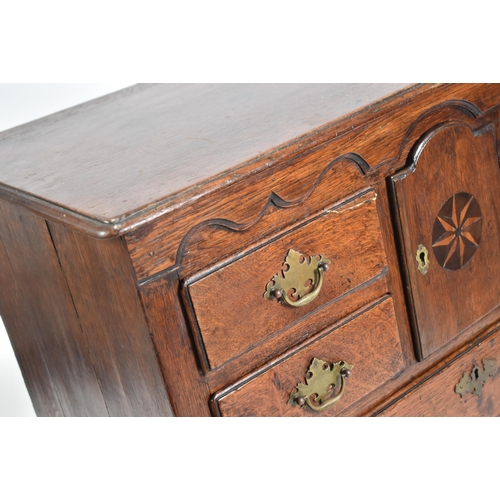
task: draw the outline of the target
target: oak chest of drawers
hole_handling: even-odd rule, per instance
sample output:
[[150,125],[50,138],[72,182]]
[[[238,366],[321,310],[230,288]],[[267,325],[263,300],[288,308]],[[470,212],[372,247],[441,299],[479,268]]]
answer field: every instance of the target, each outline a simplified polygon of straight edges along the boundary
[[498,363],[500,318],[500,178],[497,141],[500,129],[500,84],[220,85],[139,85],[0,134],[0,310],[38,416],[213,416],[500,415]]

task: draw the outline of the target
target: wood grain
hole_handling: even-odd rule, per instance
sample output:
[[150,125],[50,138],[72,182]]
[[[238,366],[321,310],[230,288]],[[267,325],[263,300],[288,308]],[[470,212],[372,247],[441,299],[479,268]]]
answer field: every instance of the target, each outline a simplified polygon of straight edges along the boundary
[[75,107],[0,134],[1,182],[7,185],[91,218],[106,222],[112,221],[199,184],[261,154],[369,105],[405,88],[408,84],[161,84],[115,94],[115,98],[96,100],[94,104]]
[[[204,265],[208,266],[222,261],[257,245],[268,235],[274,237],[303,223],[304,218],[315,216],[332,206],[333,202],[339,204],[353,198],[356,192],[361,191],[369,182],[359,165],[365,163],[354,155],[346,155],[337,161],[333,162],[323,173],[303,199],[292,203],[285,202],[279,198],[271,196],[255,219],[246,224],[239,224],[227,219],[209,219],[190,228],[181,241],[177,254],[177,262],[181,277],[188,278]],[[259,200],[248,192],[248,197],[241,193],[246,202],[230,215],[237,218],[244,209],[252,211]],[[295,181],[300,184],[301,176],[295,175]],[[333,201],[331,193],[336,193],[336,197]]]
[[[484,338],[500,318],[498,268],[493,257],[499,245],[498,164],[493,135],[500,130],[500,84],[445,84],[408,87],[380,101],[368,99],[369,88],[389,91],[387,86],[366,87],[361,92],[370,102],[356,102],[356,88],[319,86],[139,86],[0,134],[0,197],[14,203],[0,203],[0,306],[37,412],[42,415],[205,416],[211,415],[308,415],[312,413],[286,405],[290,391],[304,375],[311,357],[345,357],[355,365],[344,399],[326,415],[361,415],[389,411],[388,402],[394,401],[398,412],[410,414],[431,390],[442,394],[429,404],[429,412],[443,412],[449,397],[443,375],[469,353],[471,339]],[[452,280],[428,295],[422,290],[420,318],[441,300],[453,304],[442,317],[460,321],[454,331],[434,309],[431,325],[423,335],[427,358],[415,362],[400,272],[410,268],[406,257],[397,259],[405,244],[394,242],[394,229],[402,225],[410,232],[416,227],[424,234],[426,216],[392,220],[385,179],[412,163],[418,142],[424,137],[432,140],[420,150],[417,168],[407,179],[433,166],[437,158],[443,167],[414,186],[412,208],[418,207],[419,195],[429,211],[451,184],[483,192],[475,197],[489,211],[479,251],[461,272],[479,259],[483,266],[472,274],[473,285]],[[284,307],[261,298],[267,282],[278,270],[289,246],[306,242],[305,254],[326,253],[320,242],[329,241],[327,251],[336,255],[318,300],[287,318]],[[493,393],[486,402],[470,403],[465,414],[497,414]],[[241,301],[233,284],[244,274],[250,274],[243,290],[248,296],[256,286],[255,304]],[[418,277],[405,276],[406,291],[418,286]],[[473,291],[464,308],[457,307],[465,289]],[[454,184],[438,177],[451,170]],[[212,366],[203,361],[206,347]]]
[[[64,185],[60,183],[61,177],[55,177],[47,197],[42,198],[37,193],[11,186],[6,183],[0,184],[0,197],[25,205],[40,215],[69,227],[81,230],[98,237],[107,237],[125,233],[156,218],[232,184],[246,185],[248,176],[266,170],[269,179],[289,161],[295,161],[306,153],[335,140],[342,149],[349,151],[351,142],[359,137],[358,143],[366,145],[366,160],[373,166],[385,161],[392,162],[394,153],[392,139],[397,142],[405,136],[405,119],[414,116],[424,97],[427,101],[428,106],[432,106],[432,96],[436,102],[457,99],[472,100],[479,109],[487,109],[497,103],[498,89],[494,84],[477,84],[455,85],[422,85],[413,87],[380,102],[373,101],[364,111],[339,120],[334,119],[308,134],[296,138],[231,167],[227,174],[216,175],[206,182],[191,185],[187,190],[154,202],[141,208],[137,205],[135,211],[112,218],[93,218],[52,201],[56,192],[64,190]],[[74,189],[73,198],[91,197],[102,189],[94,179],[99,179],[101,170],[93,165],[85,164],[85,168],[76,167],[81,175],[81,181]],[[121,178],[127,179],[129,175],[135,176],[128,188],[134,196],[139,180],[135,168],[124,160],[117,168],[126,170],[128,174],[116,177],[115,172],[110,173],[112,183]],[[65,129],[62,125],[71,114],[78,114],[81,108],[77,107],[47,119],[51,123],[59,123],[58,128]],[[119,101],[119,94],[117,98],[103,98],[85,105],[85,109],[93,109],[108,101]],[[153,193],[158,191],[158,180],[162,174],[163,170],[154,173],[151,181]],[[143,98],[135,97],[138,107],[147,106],[148,97],[145,93]],[[89,146],[78,160],[83,163],[93,146]],[[306,104],[300,112],[301,119],[310,110]],[[126,93],[141,94],[141,90],[130,89]],[[44,147],[50,147],[39,138],[35,140]],[[203,171],[205,159],[203,155],[199,166]],[[92,202],[89,206],[91,211],[99,204]],[[99,119],[91,124],[92,128],[103,121]],[[28,135],[30,127],[19,129]],[[104,136],[112,142],[116,137],[109,135]],[[141,171],[140,176],[148,177],[148,172]],[[57,150],[50,158],[57,158]],[[37,169],[40,163],[37,155],[36,160]],[[122,118],[118,112],[113,118]],[[71,140],[71,127],[67,127]],[[85,177],[92,170],[92,177]],[[90,190],[86,188],[86,184],[91,184]],[[107,189],[112,188],[104,181]],[[4,139],[8,137],[8,133],[4,133]],[[59,132],[55,129],[56,138]]]
[[109,416],[81,329],[79,321],[66,280],[61,271],[56,253],[45,221],[20,207],[1,201],[0,206],[0,310],[34,407],[38,416]]
[[500,317],[500,305],[466,330],[458,335],[447,344],[424,359],[407,367],[396,379],[387,382],[379,394],[371,393],[366,399],[372,402],[371,407],[366,406],[362,416],[373,416],[385,410],[394,401],[403,396],[450,362],[474,345],[481,342],[489,336],[492,332],[497,330]]
[[125,245],[121,239],[98,240],[51,223],[49,227],[57,252],[62,270],[69,286],[90,357],[110,416],[171,416],[172,412],[168,397],[137,292],[133,275]]
[[432,416],[437,417],[500,416],[500,402],[498,395],[500,388],[500,377],[497,370],[494,377],[489,377],[484,384],[481,394],[469,393],[462,397],[455,392],[455,387],[465,371],[469,374],[474,367],[483,367],[482,360],[494,358],[498,361],[500,357],[500,344],[498,330],[492,335],[460,354],[458,358],[447,364],[431,377],[378,415],[379,416],[410,416],[415,417]]
[[186,323],[186,319],[180,300],[178,286],[178,278],[176,273],[145,284],[140,287],[140,294],[155,347],[157,351],[162,371],[175,416],[210,416],[208,405],[210,394],[207,382],[202,375],[196,358],[194,347]]
[[[321,339],[294,353],[290,356],[260,372],[242,385],[215,397],[216,404],[222,416],[322,416],[349,415],[349,406],[356,402],[391,378],[397,375],[404,366],[397,327],[392,304],[392,300],[388,298],[350,321],[329,333]],[[346,389],[342,398],[333,408],[321,413],[317,413],[287,404],[290,393],[300,381],[304,382],[305,375],[310,362],[313,357],[330,362],[344,360],[354,365],[351,376],[346,383]]]
[[[138,279],[141,280],[179,264],[181,258],[186,260],[184,254],[178,255],[179,247],[188,230],[197,227],[205,231],[207,222],[225,220],[241,227],[248,227],[260,220],[261,215],[274,206],[299,207],[325,183],[331,186],[326,200],[334,202],[377,183],[405,166],[408,155],[415,142],[427,131],[439,124],[458,120],[480,124],[499,119],[500,108],[495,107],[500,97],[500,86],[450,85],[426,90],[419,88],[395,97],[348,120],[333,124],[321,131],[269,154],[252,164],[254,169],[243,167],[227,176],[224,183],[216,186],[208,183],[204,194],[190,190],[188,199],[179,202],[171,207],[161,204],[146,212],[130,226],[117,226],[117,231],[128,232],[126,238]],[[302,208],[304,217],[324,207],[325,197],[316,196]],[[239,235],[240,250],[252,241],[252,231]],[[365,176],[346,156],[352,154],[363,167]],[[208,244],[191,233],[189,237],[194,237],[194,248]],[[290,219],[292,210],[279,210],[284,222]],[[194,264],[188,257],[187,264],[193,268]]]
[[[206,354],[209,369],[215,368],[261,343],[268,337],[300,321],[307,321],[314,330],[310,314],[318,308],[334,300],[385,271],[386,260],[382,244],[374,191],[370,191],[345,205],[331,208],[322,216],[218,270],[188,285],[188,292],[193,305],[196,322],[195,327],[199,329],[201,354]],[[294,308],[263,298],[267,283],[280,271],[287,253],[290,248],[309,256],[322,255],[331,261],[330,270],[325,274],[323,287],[317,298],[306,306]]]
[[[500,202],[500,178],[495,140],[491,129],[484,129],[483,133],[474,135],[468,126],[454,125],[439,128],[423,139],[423,146],[417,149],[417,158],[405,171],[393,177],[397,212],[400,218],[400,229],[403,240],[403,255],[409,288],[409,297],[414,313],[415,340],[423,358],[437,350],[500,303],[500,261],[494,257],[500,246]],[[483,235],[476,253],[465,266],[457,270],[444,269],[438,262],[433,249],[433,226],[443,204],[457,193],[471,193],[480,205],[483,216]],[[429,271],[424,275],[418,271],[415,257],[419,243],[429,249]]]
[[377,207],[387,261],[387,285],[393,300],[394,309],[400,335],[401,343],[405,364],[407,368],[416,363],[416,357],[413,345],[410,326],[405,298],[404,289],[401,270],[399,264],[396,238],[394,232],[386,182],[381,182],[375,186],[377,197]]
[[332,325],[346,319],[368,304],[379,300],[389,291],[387,275],[382,274],[336,299],[315,310],[304,320],[291,325],[284,330],[278,331],[268,336],[263,343],[258,344],[237,357],[206,374],[206,380],[210,387],[212,393],[221,390],[230,383],[246,376],[275,359],[305,342],[309,342],[323,331]]

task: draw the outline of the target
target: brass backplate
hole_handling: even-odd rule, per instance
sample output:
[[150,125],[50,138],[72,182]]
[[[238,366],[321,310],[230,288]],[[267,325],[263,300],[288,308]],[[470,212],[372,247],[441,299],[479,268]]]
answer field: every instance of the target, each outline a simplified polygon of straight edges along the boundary
[[353,365],[345,361],[341,361],[331,364],[320,359],[314,358],[311,362],[306,375],[306,383],[299,382],[294,390],[291,392],[288,404],[297,405],[296,400],[301,397],[305,398],[309,398],[313,401],[321,404],[332,394],[333,390],[339,386],[341,377],[341,370],[351,370]]
[[320,277],[319,266],[326,264],[331,264],[329,260],[320,255],[308,257],[295,250],[290,249],[287,254],[283,266],[283,270],[274,276],[268,283],[263,297],[272,300],[277,298],[272,294],[276,290],[283,290],[284,294],[291,293],[292,300],[298,300],[312,291],[319,281]]
[[421,244],[419,244],[417,249],[416,256],[416,260],[418,264],[418,271],[422,274],[426,274],[428,270],[429,266],[429,264],[428,251],[426,247]]
[[497,366],[497,359],[482,359],[483,367],[477,366],[473,367],[470,373],[464,372],[462,377],[455,387],[455,392],[459,394],[462,397],[469,393],[473,393],[479,396],[481,394],[484,384],[488,378],[494,376]]

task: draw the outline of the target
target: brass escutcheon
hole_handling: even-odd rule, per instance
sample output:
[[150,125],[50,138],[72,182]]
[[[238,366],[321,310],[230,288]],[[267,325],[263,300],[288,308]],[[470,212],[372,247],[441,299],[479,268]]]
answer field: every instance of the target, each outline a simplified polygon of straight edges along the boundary
[[[316,358],[313,358],[307,371],[305,384],[300,381],[290,394],[288,404],[302,407],[306,405],[312,410],[319,412],[332,407],[340,400],[344,392],[345,386],[345,378],[350,376],[353,365],[345,361],[340,361],[332,364]],[[340,386],[339,390],[334,396],[334,391]]]
[[429,266],[428,251],[426,247],[421,244],[419,244],[417,249],[416,256],[416,260],[418,264],[418,271],[422,274],[426,274],[428,270]]
[[268,283],[263,297],[272,300],[276,300],[281,303],[285,303],[293,307],[298,307],[303,306],[309,303],[317,297],[322,287],[323,281],[323,275],[329,268],[330,261],[322,256],[306,257],[297,251],[290,249],[287,254],[283,265],[287,268],[274,276]]
[[456,385],[455,388],[455,392],[459,394],[462,398],[468,393],[473,393],[479,396],[482,392],[483,386],[487,379],[494,376],[497,365],[497,359],[482,359],[483,367],[477,366],[473,367],[470,374],[464,372],[462,377]]

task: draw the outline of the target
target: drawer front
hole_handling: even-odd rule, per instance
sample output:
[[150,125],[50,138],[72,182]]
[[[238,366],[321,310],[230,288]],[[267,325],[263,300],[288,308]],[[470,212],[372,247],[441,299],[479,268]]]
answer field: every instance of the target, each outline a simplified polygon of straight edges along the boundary
[[379,415],[386,416],[500,416],[500,376],[498,376],[498,363],[500,359],[500,333],[497,331],[478,345],[474,346],[455,360],[448,364],[432,377],[418,386]]
[[[225,267],[186,285],[187,295],[192,311],[191,315],[201,357],[205,362],[207,370],[211,370],[248,351],[290,326],[307,320],[309,332],[314,321],[313,312],[319,309],[376,277],[386,273],[386,261],[378,218],[375,193],[370,191],[345,204],[329,210],[315,219],[235,261]],[[330,261],[329,270],[323,274],[323,280],[318,295],[309,303],[300,307],[293,307],[272,298],[264,297],[267,286],[276,274],[281,274],[285,260],[291,249],[311,258],[311,265],[318,254]],[[300,271],[309,264],[296,261],[289,267],[298,270],[298,283],[306,278]],[[319,284],[313,283],[309,290],[317,293]]]
[[496,258],[500,244],[500,174],[493,130],[487,127],[475,132],[464,124],[447,124],[427,134],[416,147],[410,167],[392,178],[401,237],[416,345],[421,358],[425,358],[467,329],[500,303],[500,259]]
[[[246,382],[216,395],[213,400],[215,411],[222,416],[332,416],[341,413],[348,414],[349,407],[399,373],[404,366],[398,331],[394,315],[392,299],[388,297],[352,319],[282,360],[255,374]],[[290,396],[299,383],[306,383],[306,374],[314,358],[330,363],[345,362],[352,365],[351,374],[345,381],[345,385],[342,395],[334,405],[321,412],[313,411],[306,404],[302,407],[294,404],[289,404]],[[340,388],[339,381],[331,396],[335,398]],[[312,385],[314,379],[310,378],[307,384]],[[321,388],[321,383],[313,383]]]

